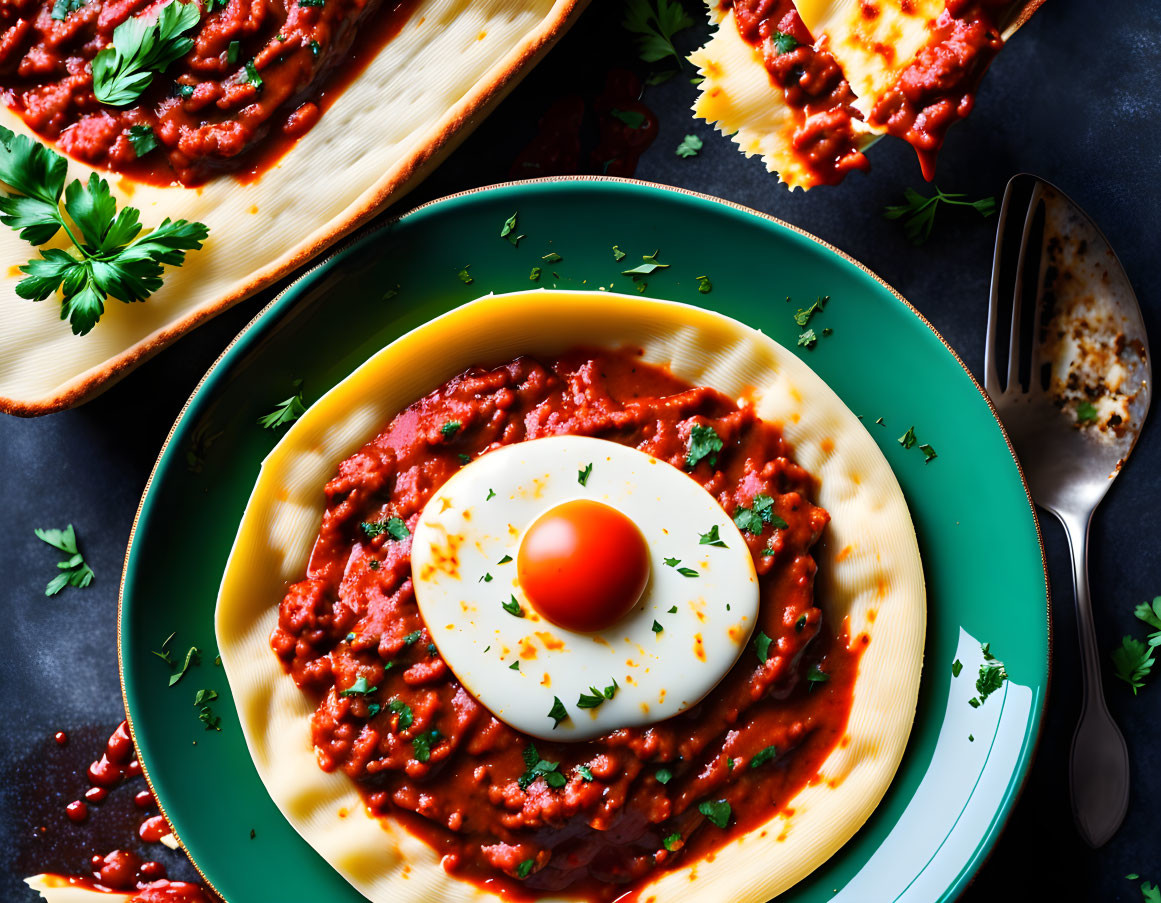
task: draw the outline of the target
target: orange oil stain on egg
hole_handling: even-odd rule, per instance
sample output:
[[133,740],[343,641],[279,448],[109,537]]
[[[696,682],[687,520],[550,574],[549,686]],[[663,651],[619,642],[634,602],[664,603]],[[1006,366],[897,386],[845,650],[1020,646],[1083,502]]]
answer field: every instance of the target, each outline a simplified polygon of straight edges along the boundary
[[823,438],[820,443],[820,447],[823,453],[829,455],[834,451],[835,447],[834,439],[829,438]]
[[538,631],[534,633],[548,651],[564,651],[567,645],[559,637],[547,632]]
[[528,637],[520,639],[519,657],[526,660],[535,660],[538,654],[535,646]]
[[659,691],[658,700],[658,705],[662,705],[668,692],[664,688]]
[[694,654],[700,661],[705,662],[707,659],[704,644],[704,640],[700,632],[696,634],[695,633],[693,650]]
[[836,563],[840,563],[848,558],[853,550],[853,546],[849,544],[841,549],[836,555],[835,560]]
[[633,676],[630,674],[626,674],[624,679],[627,684],[635,686],[637,683]]
[[638,667],[638,663],[631,659],[627,659],[625,663],[628,668],[634,668]]
[[738,625],[733,625],[728,628],[727,633],[732,643],[737,645],[743,642],[746,639],[744,630]]
[[469,508],[463,511],[461,517],[466,521],[471,521],[471,509]]
[[[450,534],[445,531],[442,541],[432,543],[430,547],[431,561],[425,564],[421,572],[422,579],[428,580],[438,573],[442,573],[454,579],[460,579],[459,562],[460,557],[459,553],[460,547],[465,543],[465,537],[458,534]],[[443,530],[440,526],[436,525],[438,529]]]
[[640,708],[644,716],[648,716],[650,711],[650,706],[645,702],[640,703]]
[[445,497],[440,500],[441,502],[441,514],[451,509],[453,505],[450,499]]
[[599,635],[591,637],[594,643],[607,647],[609,647],[609,642]]
[[517,527],[509,523],[507,527],[509,534],[514,537],[519,535],[519,531]]

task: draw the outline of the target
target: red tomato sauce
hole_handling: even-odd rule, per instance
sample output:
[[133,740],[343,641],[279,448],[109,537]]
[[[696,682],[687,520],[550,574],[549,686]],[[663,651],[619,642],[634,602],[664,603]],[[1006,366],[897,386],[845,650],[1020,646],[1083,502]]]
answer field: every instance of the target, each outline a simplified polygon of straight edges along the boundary
[[[705,857],[742,832],[765,824],[806,785],[819,780],[820,764],[843,737],[864,636],[850,642],[843,624],[831,623],[812,598],[816,564],[811,552],[830,516],[811,502],[815,480],[795,462],[780,430],[710,387],[692,387],[640,359],[640,353],[578,350],[549,361],[522,357],[498,367],[469,369],[399,413],[376,438],[342,463],[325,490],[326,508],[304,579],[288,587],[270,645],[298,686],[317,700],[311,735],[323,769],[341,769],[358,783],[371,813],[401,822],[439,852],[449,873],[521,899],[549,892],[601,900],[621,898],[661,871]],[[565,785],[553,788],[542,776],[520,785],[532,739],[496,719],[461,686],[437,652],[416,605],[410,573],[410,537],[366,536],[360,525],[399,517],[412,530],[425,503],[463,464],[501,445],[567,433],[600,437],[639,448],[688,472],[731,513],[765,493],[787,528],[745,535],[762,589],[757,629],[771,639],[763,662],[752,640],[717,688],[693,709],[655,725],[617,730],[595,740],[573,743],[534,742],[539,758],[558,763]],[[707,459],[686,467],[692,426],[711,426],[725,444],[713,466]],[[729,803],[729,823],[721,829],[698,810],[702,801]],[[377,691],[366,695],[339,695],[362,678]],[[412,723],[400,724],[399,703],[407,705]]]
[[949,127],[969,114],[974,105],[975,93],[986,70],[1004,44],[997,22],[998,15],[1012,4],[1007,0],[947,0],[946,8],[935,22],[927,44],[900,74],[898,80],[875,104],[870,119],[872,125],[883,127],[891,134],[904,139],[913,145],[919,158],[924,177],[930,181],[934,176],[936,157]]
[[[869,170],[870,164],[858,147],[851,121],[863,119],[861,113],[852,106],[855,97],[837,61],[827,50],[814,47],[814,40],[791,0],[733,0],[735,21],[742,39],[760,51],[771,80],[784,92],[786,104],[795,112],[797,121],[792,140],[794,151],[814,176],[814,184],[837,184],[852,170]],[[799,43],[797,47],[780,53],[775,43],[776,33],[788,35]]]
[[[38,134],[78,160],[149,183],[194,186],[227,171],[251,179],[275,162],[318,121],[323,112],[410,18],[418,0],[327,0],[314,6],[299,1],[229,0],[207,12],[203,4],[200,23],[188,32],[195,45],[185,57],[157,75],[137,101],[127,106],[102,105],[93,94],[92,58],[112,41],[114,29],[132,16],[151,22],[167,0],[90,0],[58,21],[51,13],[66,0],[16,0],[0,4],[0,97]],[[149,126],[160,146],[139,158],[129,136],[132,126]],[[248,62],[261,80],[260,85],[246,73]]]

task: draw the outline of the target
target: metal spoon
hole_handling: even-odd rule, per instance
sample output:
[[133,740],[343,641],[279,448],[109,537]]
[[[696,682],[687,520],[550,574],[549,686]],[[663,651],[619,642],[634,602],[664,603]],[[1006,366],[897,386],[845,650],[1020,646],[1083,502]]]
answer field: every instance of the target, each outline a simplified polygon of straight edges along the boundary
[[[992,277],[986,348],[985,382],[1024,468],[1034,501],[1060,519],[1071,550],[1083,681],[1083,701],[1070,756],[1070,786],[1074,818],[1081,836],[1094,848],[1106,843],[1121,825],[1128,805],[1129,765],[1126,744],[1105,703],[1089,592],[1087,543],[1092,514],[1120,472],[1137,439],[1150,403],[1151,369],[1145,326],[1133,289],[1117,257],[1096,225],[1060,190],[1033,175],[1018,175],[1008,182],[1000,214]],[[996,365],[1000,331],[1008,332],[1008,374],[1002,388]],[[1011,298],[1010,325],[1004,323]]]

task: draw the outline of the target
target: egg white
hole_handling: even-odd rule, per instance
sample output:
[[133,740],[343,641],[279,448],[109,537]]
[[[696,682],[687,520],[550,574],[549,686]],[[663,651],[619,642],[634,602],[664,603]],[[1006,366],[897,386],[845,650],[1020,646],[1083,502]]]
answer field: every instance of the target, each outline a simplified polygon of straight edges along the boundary
[[[686,474],[647,453],[611,441],[581,436],[556,436],[501,447],[469,463],[434,494],[419,517],[412,545],[412,574],[418,606],[439,651],[460,682],[499,719],[521,731],[547,740],[580,741],[623,727],[654,723],[684,711],[704,698],[730,669],[754,630],[760,593],[752,558],[736,526],[712,496]],[[626,514],[640,529],[649,547],[651,574],[640,601],[622,620],[602,631],[582,634],[560,627],[538,613],[520,590],[516,561],[525,531],[540,515],[559,504],[579,497],[602,502]],[[578,707],[579,696],[614,686],[617,691],[594,708]],[[569,715],[556,725],[549,713],[558,697]],[[716,526],[723,546],[702,543],[701,536]],[[579,474],[591,463],[593,469],[582,486]],[[523,616],[507,611],[515,598]],[[684,576],[678,568],[693,568],[697,576]]]

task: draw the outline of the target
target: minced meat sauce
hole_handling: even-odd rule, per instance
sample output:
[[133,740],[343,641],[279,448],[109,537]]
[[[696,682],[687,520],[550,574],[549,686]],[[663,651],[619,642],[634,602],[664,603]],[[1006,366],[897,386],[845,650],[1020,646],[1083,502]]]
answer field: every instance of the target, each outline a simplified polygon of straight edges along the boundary
[[[621,897],[664,870],[710,854],[738,833],[764,825],[806,785],[819,780],[820,764],[843,737],[864,635],[851,642],[813,601],[816,563],[811,553],[830,516],[812,503],[814,479],[795,462],[778,428],[711,388],[689,386],[631,352],[576,351],[549,360],[521,357],[499,367],[470,369],[405,409],[374,439],[342,463],[325,489],[326,508],[305,576],[286,590],[270,645],[298,686],[317,702],[311,734],[322,769],[340,769],[357,782],[371,813],[401,822],[439,852],[449,873],[519,898],[547,892],[604,900]],[[458,469],[497,446],[557,434],[589,435],[630,445],[687,471],[731,513],[765,493],[787,528],[744,534],[759,574],[761,602],[754,638],[720,684],[699,705],[669,720],[573,744],[534,740],[496,719],[461,686],[437,651],[416,606],[410,574],[410,536],[369,535],[360,525],[400,517],[412,531],[427,500]],[[725,444],[714,467],[707,460],[685,467],[693,425],[711,426]],[[526,774],[533,756],[556,764],[564,783]],[[360,679],[375,692],[343,696]],[[699,806],[712,801],[711,819]]]
[[[81,161],[151,183],[197,185],[224,171],[252,177],[271,164],[317,122],[324,109],[400,29],[418,3],[412,0],[199,0],[200,20],[188,33],[195,43],[190,52],[153,77],[152,83],[136,101],[124,107],[99,103],[93,91],[92,58],[112,42],[115,28],[133,16],[151,22],[168,0],[9,0],[0,4],[0,97],[39,135]],[[129,129],[149,126],[159,146],[139,157]]]

